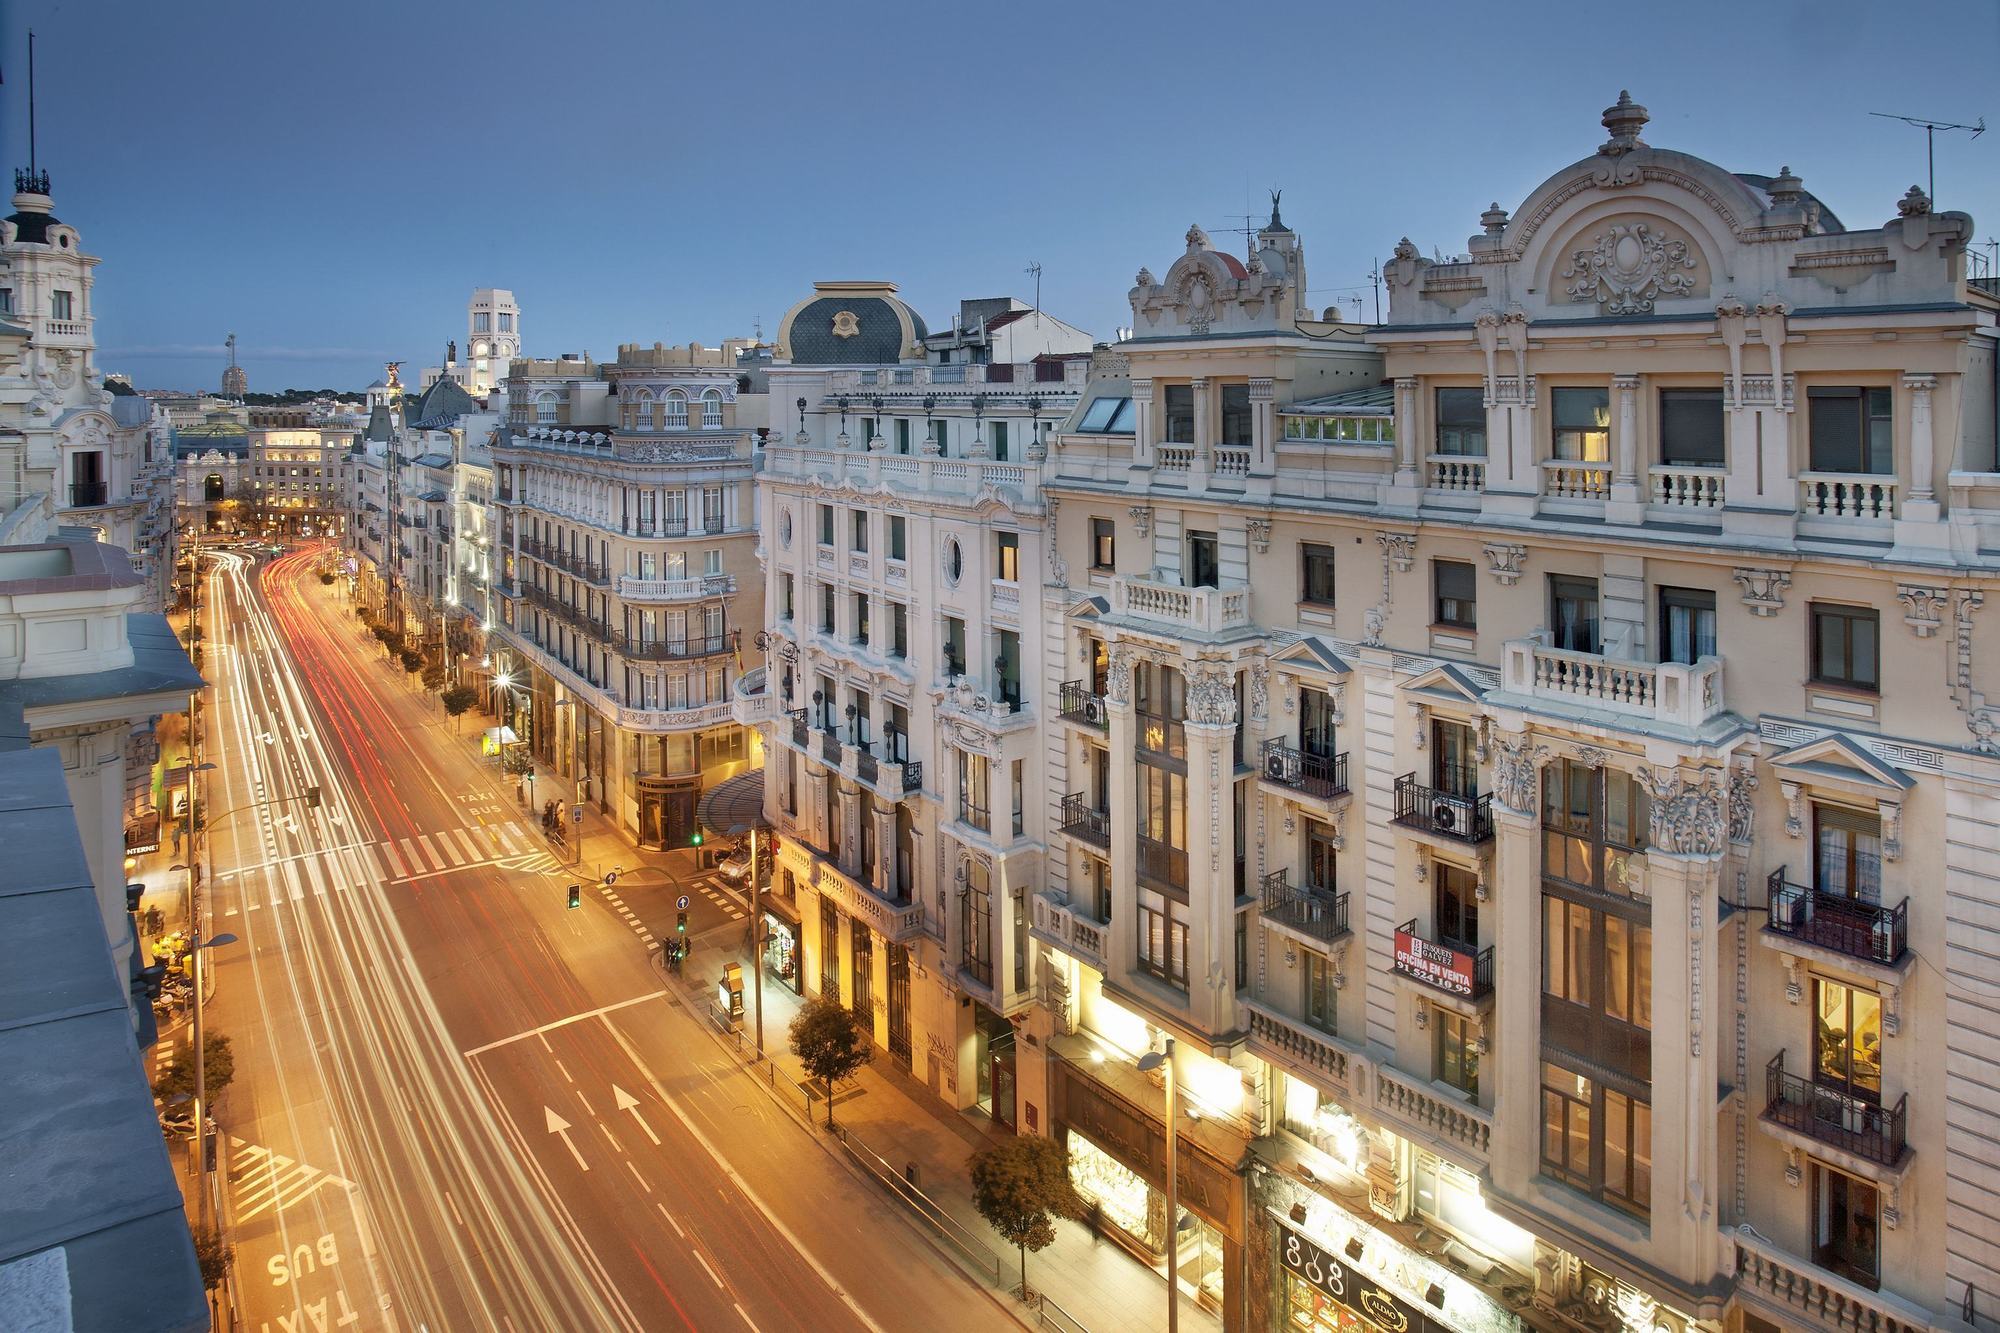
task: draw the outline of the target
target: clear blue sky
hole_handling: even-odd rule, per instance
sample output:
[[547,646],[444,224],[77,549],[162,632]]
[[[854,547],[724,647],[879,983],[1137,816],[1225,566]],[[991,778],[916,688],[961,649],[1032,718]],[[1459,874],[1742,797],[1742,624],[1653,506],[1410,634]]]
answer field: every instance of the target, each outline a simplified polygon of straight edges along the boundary
[[1305,239],[1316,305],[1362,294],[1371,263],[1406,233],[1424,249],[1460,250],[1490,200],[1510,209],[1551,171],[1595,150],[1599,113],[1625,86],[1654,113],[1647,140],[1767,175],[1787,164],[1851,226],[1877,226],[1924,168],[1922,131],[1866,116],[1870,109],[1997,124],[1986,137],[1939,136],[1939,205],[1973,212],[1981,241],[2000,232],[2000,4],[1990,0],[1687,3],[1636,10],[1599,3],[1206,5],[1019,2],[1000,5],[725,4],[250,0],[3,0],[5,141],[11,162],[26,163],[25,28],[38,31],[40,162],[53,173],[56,210],[103,260],[96,290],[101,363],[147,386],[214,387],[225,333],[237,331],[253,388],[366,384],[388,357],[434,365],[476,285],[515,290],[530,352],[610,354],[619,341],[713,342],[775,321],[817,278],[889,278],[935,324],[963,297],[1033,293],[1026,263],[1042,263],[1044,308],[1103,337],[1130,318],[1124,295],[1140,265],[1164,271],[1191,220],[1222,234],[1282,185],[1286,219]]

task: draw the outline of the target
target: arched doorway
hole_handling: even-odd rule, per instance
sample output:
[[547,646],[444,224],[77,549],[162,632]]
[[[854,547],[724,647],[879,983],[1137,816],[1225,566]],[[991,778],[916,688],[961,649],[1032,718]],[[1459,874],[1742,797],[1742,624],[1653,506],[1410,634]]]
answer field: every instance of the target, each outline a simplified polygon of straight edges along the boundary
[[223,477],[218,473],[211,473],[205,479],[203,485],[203,502],[211,504],[221,502],[224,498],[225,491]]

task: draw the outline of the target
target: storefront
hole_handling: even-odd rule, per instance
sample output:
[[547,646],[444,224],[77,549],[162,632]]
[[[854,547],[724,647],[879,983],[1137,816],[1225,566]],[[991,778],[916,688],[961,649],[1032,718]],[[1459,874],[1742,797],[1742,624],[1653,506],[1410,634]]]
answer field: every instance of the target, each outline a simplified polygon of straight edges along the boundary
[[[1280,1219],[1274,1219],[1279,1235],[1278,1264],[1284,1280],[1280,1312],[1282,1327],[1305,1333],[1376,1333],[1459,1333],[1455,1326],[1438,1321],[1431,1312],[1404,1299]],[[1347,1252],[1364,1256],[1366,1248],[1349,1241]],[[1440,1304],[1444,1299],[1441,1288],[1432,1287]]]
[[799,973],[800,956],[797,926],[790,919],[768,910],[763,913],[764,947],[764,965],[767,976],[791,992],[803,995]]
[[1241,1158],[1244,1141],[1218,1125],[1191,1120],[1182,1126],[1178,1157],[1178,1201],[1184,1213],[1177,1228],[1168,1220],[1165,1190],[1165,1128],[1157,1117],[1140,1107],[1150,1083],[1136,1071],[1107,1062],[1088,1072],[1060,1049],[1050,1064],[1051,1129],[1070,1151],[1072,1182],[1088,1203],[1095,1204],[1106,1235],[1164,1276],[1167,1238],[1177,1236],[1177,1272],[1184,1291],[1205,1308],[1220,1313],[1230,1333],[1243,1328],[1241,1301],[1234,1298],[1242,1273],[1243,1183],[1231,1167]]

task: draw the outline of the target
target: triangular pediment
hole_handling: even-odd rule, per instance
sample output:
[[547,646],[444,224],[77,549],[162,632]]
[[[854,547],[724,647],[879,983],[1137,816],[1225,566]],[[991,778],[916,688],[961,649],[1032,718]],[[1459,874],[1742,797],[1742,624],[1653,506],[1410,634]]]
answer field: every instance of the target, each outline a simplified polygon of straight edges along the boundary
[[1774,770],[1797,781],[1838,782],[1888,795],[1895,795],[1913,788],[1916,781],[1902,769],[1879,758],[1842,732],[1829,734],[1778,754],[1769,761]]
[[1424,693],[1477,705],[1482,702],[1485,692],[1484,687],[1456,664],[1441,661],[1403,682],[1402,689],[1407,693]]
[[1101,596],[1093,595],[1080,598],[1066,606],[1064,613],[1065,617],[1081,619],[1098,619],[1108,611],[1108,600]]
[[1272,655],[1270,660],[1277,666],[1329,676],[1345,676],[1350,673],[1351,667],[1333,648],[1331,644],[1317,636],[1305,635]]

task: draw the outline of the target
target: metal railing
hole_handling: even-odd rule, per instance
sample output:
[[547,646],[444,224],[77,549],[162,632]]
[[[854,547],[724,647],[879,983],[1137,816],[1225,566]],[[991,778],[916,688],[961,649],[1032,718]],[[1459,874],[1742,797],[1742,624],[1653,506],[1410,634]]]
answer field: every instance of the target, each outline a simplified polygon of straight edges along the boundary
[[1104,698],[1090,690],[1087,683],[1082,681],[1067,681],[1059,686],[1059,716],[1065,720],[1108,730],[1108,713]]
[[1349,895],[1322,888],[1291,885],[1288,868],[1263,875],[1262,882],[1263,911],[1266,919],[1284,924],[1323,941],[1333,941],[1349,933],[1348,917]]
[[[1494,948],[1489,946],[1475,955],[1453,942],[1429,939],[1418,932],[1414,917],[1397,928],[1397,934],[1410,936],[1422,957],[1405,957],[1399,947],[1392,964],[1395,971],[1446,993],[1482,998],[1493,993]],[[1425,962],[1455,964],[1459,958],[1470,959],[1469,989],[1449,979],[1442,967],[1426,967]]]
[[1474,843],[1486,841],[1494,837],[1490,794],[1466,797],[1418,783],[1415,773],[1401,776],[1396,783],[1396,823],[1411,827],[1421,828],[1462,841]]
[[820,742],[820,756],[827,765],[838,768],[842,753],[842,744],[835,731],[829,729],[821,733]]
[[1769,930],[1852,957],[1887,966],[1898,964],[1907,949],[1907,897],[1892,906],[1826,893],[1786,881],[1784,866],[1769,875]]
[[92,482],[74,482],[69,485],[70,507],[99,507],[108,504],[108,483],[101,481]]
[[902,1173],[893,1169],[886,1159],[862,1142],[851,1129],[841,1126],[834,1130],[848,1158],[904,1204],[959,1255],[969,1262],[984,1280],[990,1280],[997,1288],[1003,1280],[999,1259],[971,1233]]
[[1767,1120],[1885,1166],[1897,1166],[1906,1150],[1907,1093],[1890,1108],[1785,1071],[1785,1052],[1779,1051],[1767,1066]]
[[1260,766],[1264,776],[1271,781],[1316,797],[1327,798],[1348,792],[1347,765],[1348,755],[1345,751],[1327,757],[1311,753],[1274,738],[1263,743]]
[[794,745],[801,750],[809,748],[811,733],[807,709],[801,708],[787,710],[787,715],[791,720],[791,734]]
[[625,657],[643,660],[683,660],[719,655],[730,650],[731,636],[725,635],[694,637],[681,640],[656,640],[625,635],[617,639],[617,651]]
[[906,761],[903,767],[904,773],[904,789],[906,793],[921,790],[923,782],[923,765],[921,760]]
[[1083,793],[1071,793],[1064,796],[1060,804],[1060,828],[1062,832],[1089,842],[1108,850],[1110,838],[1110,824],[1108,811],[1101,810],[1088,803]]
[[1138,834],[1136,838],[1137,877],[1155,886],[1184,891],[1188,889],[1188,857],[1186,851]]

